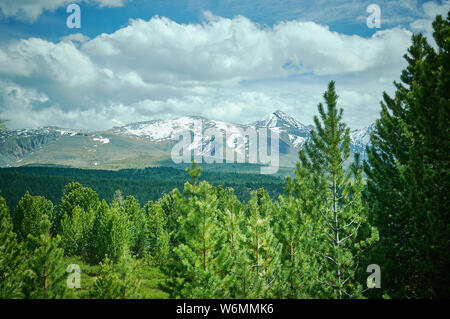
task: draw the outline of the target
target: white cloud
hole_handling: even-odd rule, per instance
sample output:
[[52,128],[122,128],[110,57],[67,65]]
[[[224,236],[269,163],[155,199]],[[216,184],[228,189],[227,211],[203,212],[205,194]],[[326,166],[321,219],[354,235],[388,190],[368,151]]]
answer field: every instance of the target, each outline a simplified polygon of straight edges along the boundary
[[101,7],[122,7],[126,2],[133,1],[131,0],[93,0]]
[[209,15],[208,20],[201,24],[179,24],[166,18],[155,17],[148,21],[132,20],[129,25],[111,34],[103,34],[91,40],[79,34],[54,43],[34,38],[11,42],[0,46],[0,80],[22,90],[46,97],[45,101],[30,97],[31,93],[11,96],[6,86],[0,86],[0,103],[5,106],[4,116],[9,118],[11,127],[42,125],[55,125],[94,129],[104,129],[128,122],[190,114],[203,115],[211,118],[239,122],[252,121],[279,108],[296,116],[303,122],[310,123],[328,80],[337,79],[338,87],[344,89],[341,102],[348,109],[350,124],[358,127],[375,119],[382,90],[390,89],[392,81],[397,79],[403,66],[402,57],[410,43],[410,32],[399,28],[379,31],[369,38],[345,35],[330,31],[327,27],[311,22],[292,21],[280,23],[271,28],[259,26],[243,16],[227,19]]
[[[71,3],[74,3],[74,0],[1,0],[0,5],[0,17],[15,17],[21,20],[33,23],[44,11],[53,11],[59,8],[66,6]],[[101,7],[118,7],[123,6],[126,2],[132,0],[80,0],[83,2],[94,3]],[[80,1],[75,1],[79,3]]]
[[60,40],[63,42],[72,42],[77,44],[81,44],[89,40],[89,37],[86,36],[81,33],[73,33],[75,34],[70,34],[61,38]]
[[9,45],[4,50],[0,50],[0,74],[4,74],[11,77],[32,78],[47,82],[48,84],[59,85],[70,87],[84,85],[96,80],[97,67],[91,63],[90,58],[78,50],[72,42],[61,42],[56,44],[37,38],[31,38],[26,40],[21,40],[13,42]]
[[359,72],[374,68],[382,68],[390,65],[392,55],[397,56],[403,52],[409,41],[409,33],[401,29],[394,29],[377,32],[374,36],[368,39],[357,36],[348,36],[332,32],[327,27],[311,22],[292,21],[279,23],[272,28],[262,28],[244,17],[239,16],[233,19],[216,18],[204,24],[181,25],[166,18],[155,17],[149,21],[132,20],[130,25],[112,34],[104,34],[84,44],[82,49],[101,64],[117,65],[124,70],[138,70],[145,80],[172,81],[217,81],[251,79],[264,77],[283,76],[294,73],[305,72],[313,72],[320,75]]
[[5,17],[16,17],[20,19],[25,21],[34,22],[41,13],[45,10],[52,11],[69,3],[69,0],[3,0],[0,4],[0,13]]
[[435,46],[435,43],[432,34],[433,32],[432,23],[437,15],[442,15],[444,19],[445,19],[450,9],[450,1],[446,0],[441,4],[437,4],[434,2],[427,2],[422,5],[423,11],[422,18],[414,21],[410,24],[411,29],[416,32],[423,32],[426,37],[431,44]]

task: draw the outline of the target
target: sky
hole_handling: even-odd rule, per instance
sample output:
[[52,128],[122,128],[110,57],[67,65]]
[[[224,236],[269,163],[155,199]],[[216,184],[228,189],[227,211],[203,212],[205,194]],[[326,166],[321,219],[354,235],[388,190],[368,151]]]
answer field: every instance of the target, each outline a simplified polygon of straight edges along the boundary
[[[250,123],[280,109],[305,124],[311,124],[328,82],[335,79],[339,106],[344,109],[344,119],[352,129],[367,127],[378,118],[383,91],[394,93],[393,81],[398,81],[405,64],[403,56],[409,46],[412,33],[423,32],[433,45],[431,23],[438,13],[445,16],[450,9],[450,1],[386,0],[355,1],[263,0],[0,0],[0,117],[8,119],[8,128],[30,128],[48,126],[93,130],[103,130],[130,123],[158,119],[171,119],[187,115],[199,115],[210,119],[239,123]],[[66,22],[71,13],[66,11],[68,5],[73,3],[80,5],[81,28],[68,28]],[[380,28],[369,28],[366,20],[372,13],[366,10],[371,3],[380,7]]]

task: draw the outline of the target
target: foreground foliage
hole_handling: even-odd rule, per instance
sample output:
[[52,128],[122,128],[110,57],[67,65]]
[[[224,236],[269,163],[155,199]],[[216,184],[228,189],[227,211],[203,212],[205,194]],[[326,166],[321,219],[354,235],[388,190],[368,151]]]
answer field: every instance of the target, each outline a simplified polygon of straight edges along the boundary
[[405,56],[408,65],[401,75],[401,83],[395,83],[397,89],[393,98],[385,93],[383,97],[381,117],[376,124],[376,129],[371,138],[372,146],[368,147],[369,160],[364,169],[368,175],[366,197],[372,222],[379,228],[381,240],[373,251],[372,260],[384,265],[386,292],[392,297],[448,297],[450,293],[450,276],[446,274],[450,266],[450,219],[448,214],[450,181],[449,137],[450,115],[450,12],[446,19],[438,16],[433,24],[436,49],[430,46],[425,38],[420,34],[412,36],[412,45]]

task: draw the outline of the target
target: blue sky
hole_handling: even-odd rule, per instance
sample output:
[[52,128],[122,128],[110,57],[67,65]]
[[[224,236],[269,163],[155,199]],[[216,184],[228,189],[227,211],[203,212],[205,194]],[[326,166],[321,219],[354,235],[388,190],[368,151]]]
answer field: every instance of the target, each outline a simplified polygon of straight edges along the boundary
[[[77,128],[102,129],[135,121],[195,114],[215,119],[237,122],[254,121],[277,109],[287,112],[306,124],[310,124],[328,80],[335,79],[346,119],[352,128],[367,126],[377,118],[382,91],[393,91],[392,81],[397,80],[404,65],[402,57],[408,47],[411,32],[422,32],[430,38],[432,21],[437,14],[446,15],[450,7],[449,1],[417,1],[411,0],[385,1],[219,0],[84,0],[80,1],[56,0],[0,0],[0,109],[13,128],[52,125]],[[66,28],[66,5],[77,2],[81,8],[81,29]],[[373,2],[381,8],[381,28],[368,28],[366,7]]]
[[[326,1],[294,0],[189,0],[133,0],[125,3],[120,7],[100,7],[94,2],[78,2],[82,11],[82,33],[92,38],[102,33],[110,33],[126,25],[130,19],[138,18],[147,20],[156,15],[167,17],[179,23],[200,23],[204,21],[202,11],[209,11],[221,17],[232,18],[238,15],[243,15],[253,21],[262,25],[271,26],[281,21],[301,19],[328,25],[331,30],[347,34],[355,34],[363,36],[371,36],[378,29],[370,29],[366,25],[365,17],[369,15],[365,10],[369,4],[374,3],[378,4],[382,11],[382,27],[402,26],[408,28],[410,23],[423,17],[422,6],[427,0],[415,1]],[[78,31],[66,28],[66,5],[62,6],[52,11],[45,10],[33,23],[22,16],[3,16],[0,24],[2,40],[24,37],[39,37],[52,41],[56,41],[62,37]],[[442,4],[442,0],[435,3]],[[76,0],[69,3],[77,3]]]

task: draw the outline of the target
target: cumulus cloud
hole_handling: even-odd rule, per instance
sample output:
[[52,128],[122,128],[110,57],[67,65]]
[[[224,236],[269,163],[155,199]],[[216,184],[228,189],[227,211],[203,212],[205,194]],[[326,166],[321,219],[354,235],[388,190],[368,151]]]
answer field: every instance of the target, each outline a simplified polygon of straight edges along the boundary
[[233,19],[213,19],[203,24],[182,25],[168,19],[155,17],[149,21],[132,20],[130,25],[112,34],[104,34],[83,45],[83,50],[100,64],[119,65],[122,70],[138,70],[145,79],[163,81],[209,81],[238,80],[277,76],[284,76],[295,73],[313,72],[318,75],[360,72],[373,68],[388,67],[392,62],[391,57],[397,56],[409,41],[409,34],[405,30],[395,29],[377,32],[374,36],[368,39],[357,36],[348,36],[330,31],[328,27],[311,22],[292,21],[279,23],[272,28],[263,28],[244,17],[238,16]]
[[[74,2],[73,0],[2,0],[0,3],[0,17],[15,17],[21,20],[33,23],[44,11],[53,11]],[[124,5],[124,3],[132,0],[82,0],[82,2],[97,4],[100,7],[119,7]]]
[[313,22],[293,21],[281,22],[271,27],[261,26],[242,16],[228,19],[207,14],[207,20],[199,24],[179,24],[167,18],[156,16],[149,20],[131,20],[129,25],[110,34],[102,34],[91,40],[80,34],[67,37],[56,43],[34,38],[18,40],[0,46],[0,102],[4,107],[3,116],[10,119],[10,125],[14,127],[45,125],[55,125],[94,129],[104,129],[134,121],[188,115],[203,115],[210,118],[238,122],[253,121],[274,110],[281,109],[296,116],[305,123],[310,122],[329,79],[338,79],[338,87],[343,89],[341,103],[346,107],[351,126],[369,124],[377,115],[381,92],[392,87],[391,82],[397,79],[403,66],[402,56],[410,43],[410,32],[400,28],[378,31],[371,37],[349,36],[334,32],[327,27]]
[[422,5],[423,11],[422,18],[418,19],[414,21],[410,24],[411,29],[417,32],[423,32],[431,44],[436,45],[432,37],[433,30],[432,25],[433,21],[437,15],[442,15],[444,19],[445,19],[450,9],[450,0],[445,0],[442,4],[438,4],[434,2],[427,2]]
[[75,34],[70,34],[61,38],[60,40],[63,42],[72,42],[77,44],[81,44],[89,40],[89,37],[86,36],[81,33],[73,33]]

